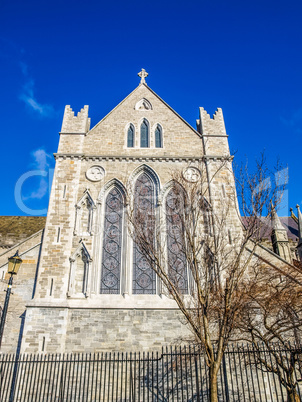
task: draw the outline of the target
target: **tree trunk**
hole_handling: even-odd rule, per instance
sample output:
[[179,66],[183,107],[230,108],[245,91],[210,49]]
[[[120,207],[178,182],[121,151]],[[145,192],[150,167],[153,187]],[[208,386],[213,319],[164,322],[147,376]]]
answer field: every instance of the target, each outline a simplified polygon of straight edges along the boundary
[[210,394],[210,402],[218,402],[218,398],[217,379],[217,370],[214,368],[216,367],[211,366],[209,370],[209,376]]
[[301,402],[301,400],[298,393],[295,388],[292,389],[287,392],[287,402]]

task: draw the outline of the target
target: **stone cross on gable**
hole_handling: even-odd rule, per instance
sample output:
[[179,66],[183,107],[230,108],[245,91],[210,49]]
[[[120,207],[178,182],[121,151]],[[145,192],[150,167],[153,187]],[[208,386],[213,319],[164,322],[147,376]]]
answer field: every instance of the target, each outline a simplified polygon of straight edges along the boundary
[[138,73],[138,76],[142,78],[141,79],[140,84],[146,83],[145,79],[148,75],[148,74],[145,69],[142,69],[141,72]]

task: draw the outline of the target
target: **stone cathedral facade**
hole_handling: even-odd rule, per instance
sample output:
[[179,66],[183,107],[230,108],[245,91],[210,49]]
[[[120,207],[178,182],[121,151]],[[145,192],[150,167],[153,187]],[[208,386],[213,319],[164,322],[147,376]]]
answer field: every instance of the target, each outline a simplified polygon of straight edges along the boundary
[[[222,111],[218,109],[213,119],[201,108],[198,131],[193,128],[147,86],[143,69],[140,85],[113,110],[91,129],[87,105],[76,116],[69,105],[65,109],[58,150],[55,156],[56,164],[44,236],[35,296],[27,307],[22,350],[29,352],[40,350],[52,351],[145,349],[173,343],[181,337],[188,335],[188,328],[182,324],[175,303],[161,293],[156,276],[133,242],[127,230],[126,203],[127,182],[132,184],[134,192],[145,198],[147,214],[154,214],[156,220],[161,220],[163,207],[171,189],[171,171],[181,169],[189,180],[195,180],[199,173],[198,165],[207,161],[213,170],[221,158],[230,158]],[[226,167],[217,178],[217,186],[232,182],[231,172]],[[184,286],[187,293],[187,277]]]
[[[162,294],[158,279],[132,240],[127,227],[127,210],[135,207],[126,195],[130,185],[134,197],[143,197],[147,215],[153,215],[155,224],[162,219],[173,190],[171,174],[177,167],[189,183],[199,179],[201,163],[205,166],[209,178],[215,173],[215,180],[211,181],[209,198],[213,208],[219,207],[221,193],[231,191],[234,186],[231,158],[222,110],[218,109],[212,118],[201,107],[196,131],[153,91],[149,88],[145,81],[147,73],[142,69],[140,85],[95,126],[91,128],[87,105],[76,116],[69,105],[65,108],[58,150],[55,155],[56,163],[45,228],[30,236],[31,245],[27,250],[24,241],[19,247],[29,266],[23,265],[23,274],[32,288],[22,302],[27,305],[23,315],[22,334],[18,324],[11,324],[12,329],[19,337],[19,346],[22,352],[93,352],[103,350],[143,350],[159,348],[189,335],[188,328],[182,323],[181,316],[174,301]],[[286,232],[276,216],[275,227],[282,231],[283,247],[286,251],[278,256],[267,249],[268,257],[279,259],[280,263],[292,263]],[[233,231],[240,230],[240,222],[235,207],[230,213],[228,227]],[[189,296],[188,273],[184,269],[183,280],[183,292]],[[280,246],[277,231],[274,238],[275,246]],[[223,168],[217,171],[222,159],[226,161]],[[6,251],[0,258],[4,261]],[[0,269],[6,269],[3,262]]]

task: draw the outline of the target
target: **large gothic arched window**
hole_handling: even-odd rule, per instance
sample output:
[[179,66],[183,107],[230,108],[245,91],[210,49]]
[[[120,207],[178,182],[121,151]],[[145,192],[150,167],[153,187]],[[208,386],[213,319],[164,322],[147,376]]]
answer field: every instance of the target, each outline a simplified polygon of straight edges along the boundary
[[[135,185],[134,196],[134,218],[136,222],[137,228],[140,233],[138,236],[145,236],[147,241],[155,244],[155,188],[154,183],[150,177],[145,173],[142,173],[138,178]],[[156,276],[148,260],[134,240],[133,261],[133,294],[156,294]]]
[[149,147],[149,126],[146,120],[143,120],[142,124],[141,122],[140,133],[140,145],[142,148],[147,147]]
[[104,294],[120,294],[121,270],[121,259],[123,220],[123,196],[117,188],[113,188],[107,195],[105,206],[104,231],[102,261],[101,287],[100,292]]
[[166,198],[166,215],[167,237],[168,270],[170,279],[180,293],[187,294],[188,292],[188,282],[187,267],[185,251],[185,245],[183,221],[184,217],[184,200],[183,193],[179,187],[173,187],[169,192]]

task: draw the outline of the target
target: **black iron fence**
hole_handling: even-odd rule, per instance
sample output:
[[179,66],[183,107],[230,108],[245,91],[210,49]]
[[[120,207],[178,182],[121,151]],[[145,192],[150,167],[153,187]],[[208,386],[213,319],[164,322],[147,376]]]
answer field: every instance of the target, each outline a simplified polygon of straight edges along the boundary
[[[209,401],[209,382],[208,369],[203,351],[192,347],[162,349],[162,353],[116,353],[29,355],[0,355],[0,401],[40,401],[205,401]],[[301,400],[302,390],[300,383],[302,371],[302,353],[301,348],[288,345],[284,347],[275,345],[268,349],[263,347],[231,345],[226,350],[218,376],[218,385],[219,401],[287,401],[291,393]]]

